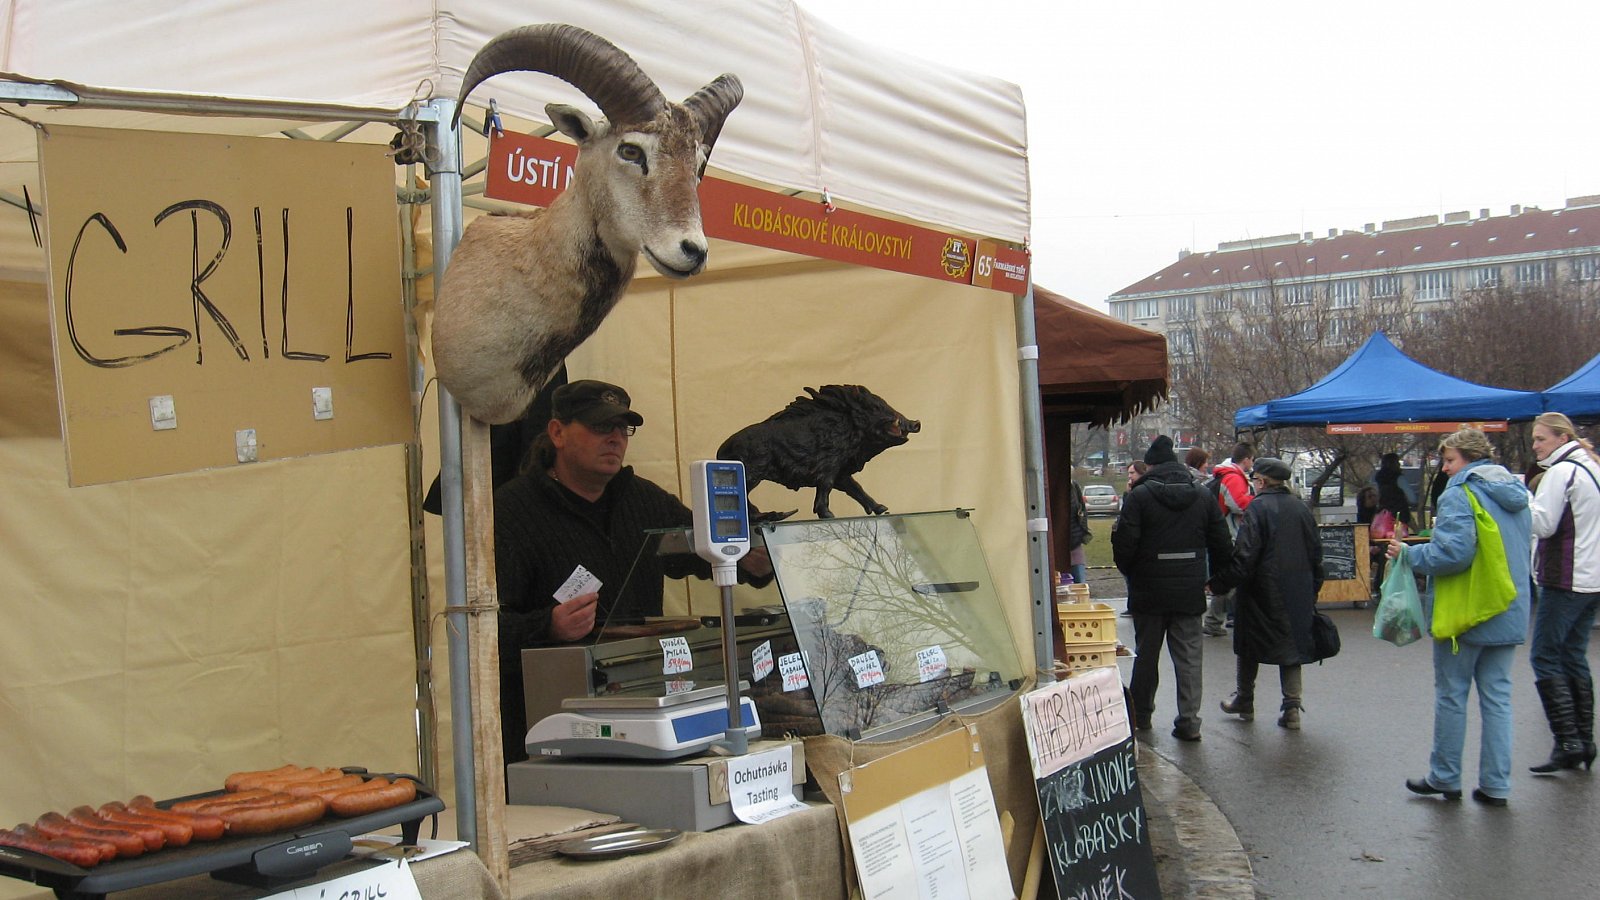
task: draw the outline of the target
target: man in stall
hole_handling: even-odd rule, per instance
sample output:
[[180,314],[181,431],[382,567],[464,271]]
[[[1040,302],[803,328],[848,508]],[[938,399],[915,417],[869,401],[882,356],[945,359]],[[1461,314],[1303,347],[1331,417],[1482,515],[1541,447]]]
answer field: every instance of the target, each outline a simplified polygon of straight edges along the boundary
[[[622,387],[595,380],[580,380],[558,387],[552,396],[550,420],[531,448],[522,472],[495,491],[495,545],[499,619],[502,728],[506,763],[525,758],[526,723],[521,650],[528,647],[584,641],[608,621],[634,620],[663,614],[663,577],[710,576],[710,566],[694,555],[659,555],[646,546],[648,529],[692,526],[692,513],[678,498],[624,465],[630,438],[644,422]],[[760,586],[771,580],[771,568],[764,550],[758,549],[741,560],[741,579]],[[555,596],[581,566],[599,582],[599,587],[559,603]]]

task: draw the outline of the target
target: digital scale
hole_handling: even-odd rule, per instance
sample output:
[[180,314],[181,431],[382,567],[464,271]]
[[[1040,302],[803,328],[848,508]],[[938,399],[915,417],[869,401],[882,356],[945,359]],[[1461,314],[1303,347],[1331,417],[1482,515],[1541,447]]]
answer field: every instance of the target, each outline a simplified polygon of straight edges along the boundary
[[[719,685],[664,697],[608,697],[572,698],[563,702],[563,711],[543,718],[530,729],[526,743],[529,756],[583,756],[667,760],[700,753],[724,738],[729,724],[724,688]],[[741,697],[742,734],[754,739],[760,736],[760,722],[752,700]]]
[[666,760],[697,754],[718,745],[735,755],[745,755],[750,737],[760,737],[760,722],[753,702],[739,693],[750,685],[738,681],[737,639],[732,594],[739,560],[750,551],[751,537],[744,467],[740,461],[700,460],[691,465],[691,501],[694,552],[712,565],[714,580],[721,590],[724,685],[659,696],[611,696],[564,698],[561,710],[536,722],[525,737],[529,757],[580,756]]

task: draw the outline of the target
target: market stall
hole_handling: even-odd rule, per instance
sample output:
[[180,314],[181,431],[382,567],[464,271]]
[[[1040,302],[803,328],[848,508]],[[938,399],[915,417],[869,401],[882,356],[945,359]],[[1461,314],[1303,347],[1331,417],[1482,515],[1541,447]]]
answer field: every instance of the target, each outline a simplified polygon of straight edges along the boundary
[[[1020,96],[1013,86],[874,51],[777,1],[668,13],[647,4],[482,3],[444,13],[427,4],[366,3],[243,11],[229,4],[187,4],[180,20],[159,4],[14,3],[4,64],[30,105],[0,131],[11,212],[0,221],[0,267],[7,275],[3,350],[15,388],[0,407],[0,450],[20,493],[1,515],[9,538],[0,563],[37,611],[11,633],[4,692],[6,754],[15,789],[2,802],[14,819],[60,804],[141,791],[171,797],[217,781],[229,771],[287,761],[360,764],[387,771],[437,770],[439,795],[452,798],[444,722],[427,701],[444,696],[442,603],[441,533],[421,523],[418,483],[431,474],[436,429],[420,376],[403,385],[422,420],[407,443],[69,488],[64,477],[44,254],[32,236],[43,202],[34,147],[54,124],[351,141],[380,151],[406,122],[426,123],[429,110],[410,101],[452,96],[466,59],[491,34],[530,21],[567,20],[607,35],[680,95],[705,80],[707,59],[744,79],[748,98],[724,131],[712,166],[800,207],[858,210],[960,236],[1023,243],[1027,229],[1027,185]],[[995,465],[1021,457],[1024,388],[1018,386],[1016,305],[1005,292],[718,240],[708,275],[688,283],[641,277],[616,315],[568,361],[571,372],[627,384],[651,418],[629,461],[660,484],[679,484],[687,461],[712,454],[720,438],[820,383],[864,383],[928,423],[918,439],[864,474],[877,497],[896,511],[972,508],[1013,640],[1027,648],[1032,628],[1022,465]],[[513,129],[551,100],[584,101],[557,81],[508,77],[491,92]],[[405,211],[395,252],[412,276],[428,252],[410,242],[417,217]],[[692,591],[675,602],[696,613],[705,607]],[[427,171],[399,169],[404,189]],[[422,690],[423,746],[414,726]],[[392,287],[397,317],[406,290]]]
[[1240,409],[1235,416],[1235,428],[1241,431],[1262,428],[1378,422],[1458,422],[1531,419],[1543,410],[1539,393],[1481,386],[1443,373],[1416,362],[1398,348],[1379,330],[1337,367],[1313,385],[1298,393]]

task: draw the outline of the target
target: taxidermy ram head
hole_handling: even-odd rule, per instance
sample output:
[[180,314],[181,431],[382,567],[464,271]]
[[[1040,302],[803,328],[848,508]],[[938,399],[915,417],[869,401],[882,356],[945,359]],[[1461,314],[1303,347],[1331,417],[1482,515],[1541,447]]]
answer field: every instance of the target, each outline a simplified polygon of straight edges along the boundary
[[664,277],[686,278],[702,271],[708,254],[696,188],[726,116],[742,100],[743,88],[735,75],[721,75],[681,103],[671,103],[628,55],[601,37],[570,25],[539,25],[516,29],[495,37],[477,53],[464,76],[456,114],[475,85],[499,73],[520,70],[544,72],[569,82],[594,101],[606,118],[598,123],[574,106],[547,104],[550,121],[579,146],[571,184],[546,210],[479,217],[466,230],[441,279],[432,328],[432,350],[440,382],[472,417],[494,425],[516,420],[569,353],[595,331],[626,290],[641,253]]

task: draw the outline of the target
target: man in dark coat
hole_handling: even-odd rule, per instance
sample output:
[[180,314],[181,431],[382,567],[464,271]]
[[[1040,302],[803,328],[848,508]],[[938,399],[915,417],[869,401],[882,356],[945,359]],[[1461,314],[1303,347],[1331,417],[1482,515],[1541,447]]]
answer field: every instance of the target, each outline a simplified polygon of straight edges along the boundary
[[1236,608],[1233,641],[1237,662],[1236,694],[1220,705],[1224,712],[1252,720],[1255,682],[1259,664],[1279,665],[1282,696],[1280,726],[1293,730],[1300,729],[1302,706],[1302,664],[1315,661],[1312,627],[1317,595],[1324,580],[1321,547],[1314,517],[1306,504],[1287,490],[1290,468],[1278,458],[1256,458],[1252,474],[1258,493],[1246,511],[1231,564],[1211,582],[1213,591],[1235,589]]
[[1150,729],[1154,708],[1160,650],[1165,642],[1175,670],[1178,711],[1172,734],[1183,741],[1200,740],[1200,719],[1202,647],[1201,616],[1206,610],[1205,586],[1212,572],[1223,570],[1234,550],[1220,508],[1207,489],[1194,482],[1186,466],[1176,459],[1171,439],[1163,434],[1152,443],[1143,460],[1152,467],[1126,495],[1112,537],[1115,565],[1128,578],[1129,602],[1136,634],[1136,655],[1130,687],[1137,729]]

